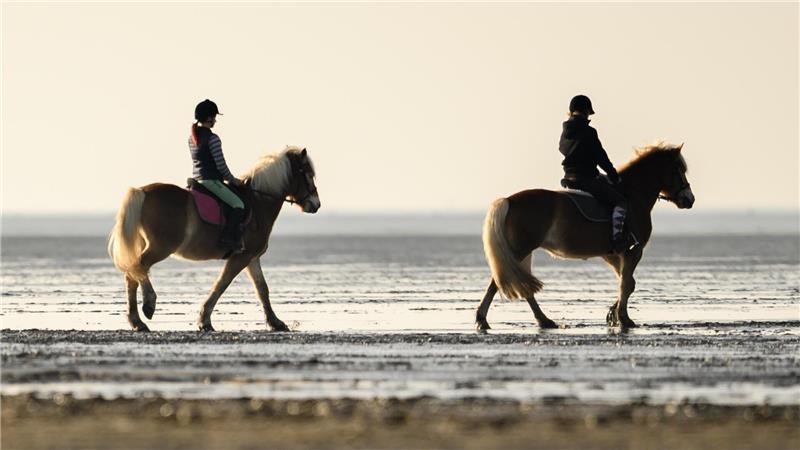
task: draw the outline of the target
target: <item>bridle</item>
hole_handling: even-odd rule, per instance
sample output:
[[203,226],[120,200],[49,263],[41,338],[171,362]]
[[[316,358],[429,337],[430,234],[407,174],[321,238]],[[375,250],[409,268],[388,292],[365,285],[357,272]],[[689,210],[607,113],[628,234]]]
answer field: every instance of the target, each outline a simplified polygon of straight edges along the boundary
[[[304,168],[301,167],[295,170],[294,167],[295,166],[294,162],[291,158],[290,160],[293,170],[294,177],[301,176],[306,188],[306,195],[298,200],[294,200],[288,197],[283,198],[283,201],[291,204],[297,204],[302,206],[309,198],[317,194],[318,191],[315,185],[312,191],[307,174]],[[277,199],[278,198],[274,194],[258,190],[252,187],[248,184],[246,185],[248,189],[254,193],[264,196]]]
[[690,184],[683,173],[681,173],[681,177],[683,181],[683,183],[679,189],[674,193],[666,195],[659,194],[658,197],[659,200],[663,200],[670,201],[677,204],[677,199],[681,197],[681,194],[685,191],[690,189]]
[[316,185],[311,189],[308,175],[304,168],[302,167],[297,169],[296,174],[299,174],[305,184],[305,188],[306,194],[300,199],[295,201],[288,198],[283,199],[285,202],[289,202],[291,204],[296,204],[303,205],[311,197],[317,194],[318,191]]

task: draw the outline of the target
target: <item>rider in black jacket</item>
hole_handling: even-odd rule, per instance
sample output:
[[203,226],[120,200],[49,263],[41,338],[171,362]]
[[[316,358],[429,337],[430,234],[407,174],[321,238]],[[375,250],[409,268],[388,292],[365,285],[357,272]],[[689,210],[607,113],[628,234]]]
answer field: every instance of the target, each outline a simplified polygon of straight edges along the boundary
[[569,188],[582,190],[590,193],[599,201],[613,208],[612,217],[612,251],[616,253],[624,252],[627,242],[623,234],[624,221],[628,208],[628,202],[613,186],[601,178],[597,169],[598,165],[604,170],[610,182],[615,185],[619,183],[620,179],[618,174],[601,144],[596,130],[590,126],[588,116],[594,114],[590,99],[583,95],[577,95],[571,101],[569,107],[569,119],[563,123],[563,131],[560,138],[559,149],[564,156],[562,164],[565,174],[562,185]]

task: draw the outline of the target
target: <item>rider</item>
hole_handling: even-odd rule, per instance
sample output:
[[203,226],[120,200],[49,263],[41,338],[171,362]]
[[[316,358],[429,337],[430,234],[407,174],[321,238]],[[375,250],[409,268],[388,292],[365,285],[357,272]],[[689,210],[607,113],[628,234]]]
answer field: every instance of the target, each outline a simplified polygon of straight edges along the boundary
[[621,181],[618,174],[601,144],[596,130],[590,126],[588,117],[594,113],[590,99],[584,95],[576,95],[569,103],[569,119],[563,123],[563,131],[560,138],[559,149],[564,156],[562,164],[565,174],[561,182],[562,186],[589,192],[600,202],[613,208],[612,217],[612,252],[621,253],[625,251],[626,240],[623,234],[624,221],[628,210],[628,202],[617,190],[601,178],[597,169],[598,165],[603,169],[611,183],[616,186]]
[[222,181],[239,188],[245,186],[242,182],[231,174],[225,161],[219,136],[211,131],[215,124],[217,114],[222,115],[213,101],[206,99],[196,106],[194,116],[196,121],[192,126],[188,143],[193,163],[193,178],[225,203],[232,207],[221,235],[220,240],[225,248],[235,253],[243,251],[242,234],[242,222],[245,217],[244,202]]

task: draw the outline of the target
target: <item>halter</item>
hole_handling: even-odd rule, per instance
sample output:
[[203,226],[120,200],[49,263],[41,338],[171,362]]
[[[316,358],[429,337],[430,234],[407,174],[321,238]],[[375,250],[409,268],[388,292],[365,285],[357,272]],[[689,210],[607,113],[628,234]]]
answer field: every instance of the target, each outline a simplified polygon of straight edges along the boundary
[[681,195],[685,191],[690,188],[690,184],[688,181],[682,185],[680,189],[676,193],[665,195],[659,194],[658,197],[659,200],[663,200],[670,201],[674,203]]

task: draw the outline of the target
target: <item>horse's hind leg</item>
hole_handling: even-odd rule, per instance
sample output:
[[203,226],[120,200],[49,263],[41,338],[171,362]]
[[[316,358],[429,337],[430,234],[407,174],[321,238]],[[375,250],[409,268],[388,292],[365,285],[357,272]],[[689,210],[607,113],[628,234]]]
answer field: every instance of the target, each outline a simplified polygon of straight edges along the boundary
[[[143,303],[142,310],[147,319],[152,319],[156,306],[157,295],[148,276],[141,281],[141,285],[143,297]],[[145,250],[141,257],[141,264],[146,273],[155,264],[167,258],[173,251],[152,245]]]
[[548,318],[540,308],[538,304],[533,296],[526,299],[529,305],[532,310],[537,321],[540,327],[546,329],[551,329],[558,328],[558,326],[555,322]]
[[143,299],[143,303],[142,310],[147,319],[152,319],[155,310],[157,295],[148,277],[142,280],[141,284]]
[[143,323],[138,313],[137,300],[137,290],[139,283],[129,275],[126,273],[125,277],[127,293],[128,307],[128,320],[130,325],[134,331],[141,331],[143,332],[150,331],[148,327]]
[[476,312],[476,327],[479,332],[484,332],[490,328],[490,327],[486,318],[489,308],[498,289],[493,278],[490,282],[486,292]]

